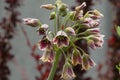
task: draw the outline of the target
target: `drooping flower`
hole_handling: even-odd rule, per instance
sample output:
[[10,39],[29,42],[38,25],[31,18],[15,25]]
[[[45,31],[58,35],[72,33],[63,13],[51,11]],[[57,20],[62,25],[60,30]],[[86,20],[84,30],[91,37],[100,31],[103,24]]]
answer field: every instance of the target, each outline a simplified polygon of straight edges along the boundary
[[75,30],[71,27],[67,27],[65,30],[67,34],[71,36],[75,36],[76,35]]
[[32,18],[25,18],[24,20],[23,18],[23,23],[32,27],[36,27],[40,25],[40,20]]
[[94,28],[98,26],[99,26],[100,22],[99,19],[95,20],[94,20],[91,18],[85,18],[83,22],[83,26],[84,25],[88,28]]
[[44,38],[43,39],[39,41],[38,46],[40,50],[44,50],[49,49],[53,46],[52,45],[51,41],[47,38],[46,37]]
[[47,30],[48,30],[48,25],[46,24],[44,24],[40,26],[37,30],[38,34],[41,35],[45,35]]
[[75,49],[74,51],[73,49],[72,60],[72,64],[76,66],[78,64],[82,64],[82,58],[81,54],[79,50]]
[[83,59],[82,65],[82,69],[87,70],[95,66],[96,65],[94,61],[90,58],[88,54],[84,54],[82,59]]
[[102,13],[101,13],[97,10],[94,10],[90,11],[88,15],[93,19],[99,19],[103,17],[104,17]]
[[102,47],[102,46],[104,42],[103,38],[104,36],[105,35],[98,34],[96,35],[90,35],[88,38],[88,42],[87,40],[88,43],[88,47],[89,45],[92,49],[96,49],[96,47]]
[[44,62],[53,62],[55,53],[53,49],[54,48],[49,48],[51,49],[46,49],[43,54],[41,58],[39,59],[42,60]]
[[72,68],[72,66],[69,62],[65,62],[65,64],[64,64],[61,76],[61,78],[68,79],[66,80],[70,79],[73,79],[75,76],[75,74]]
[[62,31],[58,31],[57,34],[53,40],[54,45],[55,44],[60,48],[61,47],[65,47],[69,45],[69,38],[65,32],[61,30]]
[[89,28],[91,29],[87,29],[85,32],[90,35],[96,35],[100,34],[100,29],[98,28]]

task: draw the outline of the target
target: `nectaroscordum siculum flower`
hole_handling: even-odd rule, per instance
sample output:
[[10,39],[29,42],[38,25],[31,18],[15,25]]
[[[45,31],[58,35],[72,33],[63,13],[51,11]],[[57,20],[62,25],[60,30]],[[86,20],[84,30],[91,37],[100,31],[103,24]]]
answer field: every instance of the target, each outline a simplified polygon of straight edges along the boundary
[[65,47],[69,45],[69,38],[65,32],[61,30],[62,31],[58,31],[54,39],[53,40],[54,45],[55,44],[60,48],[61,47]]
[[39,41],[38,45],[39,49],[43,51],[47,49],[51,49],[52,45],[52,43],[48,38],[44,37],[43,38],[43,39]]
[[82,56],[79,50],[78,49],[74,49],[72,55],[72,64],[76,66],[76,65],[81,64],[82,64]]
[[96,49],[96,47],[102,47],[102,45],[104,42],[103,37],[105,36],[100,34],[98,35],[90,35],[88,38],[88,44],[91,48]]
[[94,61],[91,59],[89,55],[85,53],[82,57],[83,62],[82,63],[82,69],[87,70],[90,68],[94,67],[96,65]]
[[69,80],[67,79],[73,79],[75,77],[75,73],[74,72],[71,64],[67,61],[66,61],[63,67],[62,73],[61,74],[61,78]]
[[38,34],[41,35],[46,35],[46,33],[48,29],[48,25],[46,24],[42,24],[37,30]]
[[53,49],[54,48],[47,48],[44,52],[41,58],[39,59],[42,60],[44,62],[53,62],[55,53]]

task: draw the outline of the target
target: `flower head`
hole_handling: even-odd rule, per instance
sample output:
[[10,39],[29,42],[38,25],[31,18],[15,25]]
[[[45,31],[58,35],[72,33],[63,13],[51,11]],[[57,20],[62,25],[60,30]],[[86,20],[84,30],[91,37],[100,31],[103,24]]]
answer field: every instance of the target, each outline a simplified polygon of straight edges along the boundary
[[69,45],[69,38],[65,32],[61,30],[62,31],[58,31],[57,34],[53,40],[53,43],[57,45],[59,47],[65,47]]
[[40,50],[46,50],[48,48],[49,50],[52,46],[52,44],[50,40],[47,40],[49,39],[45,37],[44,39],[43,37],[43,39],[39,41],[38,46]]
[[44,24],[40,26],[37,30],[38,34],[41,35],[45,35],[47,30],[48,30],[48,25],[46,24]]
[[51,49],[46,49],[41,58],[39,59],[42,60],[44,62],[52,62],[54,58],[55,53],[53,49],[54,48],[49,48]]
[[73,65],[82,64],[82,58],[81,54],[79,50],[75,49],[74,51],[73,49],[72,59],[72,63]]
[[73,72],[72,66],[69,62],[65,62],[64,66],[63,67],[61,78],[67,79],[71,79],[75,77],[74,70]]
[[26,18],[24,19],[23,20],[24,24],[28,25],[32,27],[36,27],[40,25],[40,20],[32,18]]

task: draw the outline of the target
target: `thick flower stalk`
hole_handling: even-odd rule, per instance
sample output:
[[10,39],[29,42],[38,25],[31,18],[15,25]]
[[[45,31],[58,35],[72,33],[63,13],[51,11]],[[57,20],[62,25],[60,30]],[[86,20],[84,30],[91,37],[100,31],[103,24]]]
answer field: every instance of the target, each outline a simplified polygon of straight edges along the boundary
[[[42,60],[44,62],[53,62],[53,65],[51,71],[49,75],[48,80],[53,80],[54,75],[59,61],[60,55],[64,55],[65,60],[65,64],[63,65],[63,69],[61,73],[61,78],[67,79],[67,80],[75,77],[76,76],[73,70],[73,66],[80,65],[82,65],[82,69],[87,70],[92,67],[95,66],[95,62],[90,57],[83,49],[75,44],[78,40],[82,39],[86,40],[88,44],[92,49],[96,49],[98,47],[102,47],[102,45],[104,41],[103,38],[105,36],[100,33],[100,29],[98,27],[100,23],[100,18],[104,17],[103,16],[99,11],[95,10],[92,10],[85,13],[87,14],[83,14],[83,10],[86,6],[86,4],[85,2],[75,8],[75,11],[71,11],[68,9],[68,5],[64,3],[60,0],[58,0],[54,3],[56,4],[50,4],[42,5],[41,8],[44,8],[52,11],[49,18],[50,20],[54,20],[54,32],[51,31],[47,28],[49,28],[47,24],[43,24],[37,19],[28,18],[24,19],[24,23],[32,27],[38,27],[37,31],[40,36],[42,36],[42,39],[38,42],[38,46],[40,50],[44,51],[43,56],[39,59]],[[80,28],[81,29],[85,30],[83,32],[79,32]]]

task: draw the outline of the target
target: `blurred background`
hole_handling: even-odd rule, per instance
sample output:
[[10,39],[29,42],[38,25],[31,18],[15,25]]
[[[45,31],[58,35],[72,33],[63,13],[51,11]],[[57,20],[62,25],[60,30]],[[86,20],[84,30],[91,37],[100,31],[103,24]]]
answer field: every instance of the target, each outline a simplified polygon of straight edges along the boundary
[[[40,9],[40,5],[49,3],[53,3],[57,0],[0,0],[0,80],[46,80],[46,78],[45,78],[48,74],[51,64],[45,63],[47,64],[44,64],[40,61],[38,60],[40,56],[43,52],[39,50],[36,46],[36,45],[40,38],[37,34],[35,28],[32,28],[21,23],[21,19],[30,17],[31,18],[37,18],[41,20],[41,22],[49,24],[52,31],[52,21],[48,20],[50,11],[48,11],[44,9]],[[97,65],[88,71],[84,72],[83,71],[80,75],[81,78],[75,80],[120,80],[120,76],[119,73],[115,67],[120,61],[120,49],[119,51],[120,43],[120,39],[117,35],[114,29],[114,26],[120,24],[120,1],[118,0],[61,0],[64,2],[69,5],[70,5],[69,8],[73,9],[73,7],[78,5],[85,1],[88,5],[88,6],[87,10],[94,9],[96,9],[100,11],[104,16],[105,17],[101,19],[100,30],[101,28],[101,33],[105,35],[103,48],[98,49],[94,51],[95,50],[88,49],[88,51],[92,58],[93,58]],[[60,76],[55,75],[58,77]],[[54,79],[57,80],[59,79]]]

